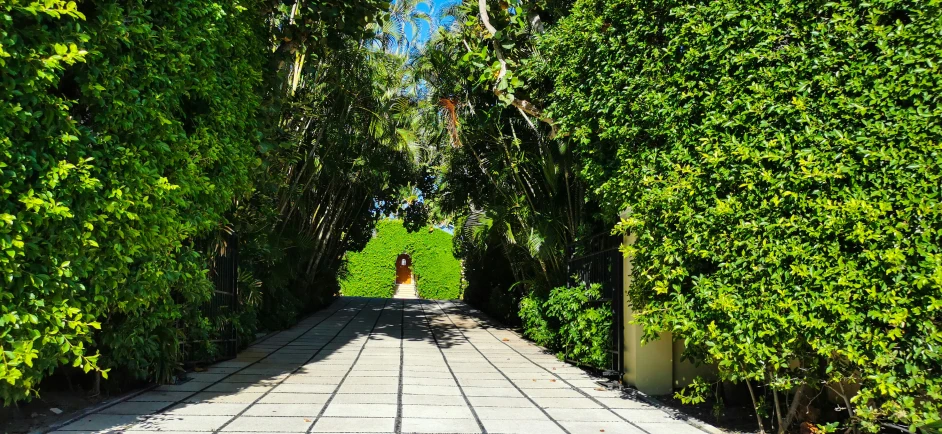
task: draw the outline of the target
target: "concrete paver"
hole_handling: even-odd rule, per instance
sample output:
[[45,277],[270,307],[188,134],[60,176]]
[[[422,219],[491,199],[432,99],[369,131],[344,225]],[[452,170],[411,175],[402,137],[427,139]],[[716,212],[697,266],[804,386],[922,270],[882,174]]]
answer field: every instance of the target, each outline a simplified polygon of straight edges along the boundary
[[621,420],[618,414],[612,412],[602,408],[588,409],[556,408],[547,408],[546,411],[552,418],[558,421],[593,421],[616,422]]
[[83,417],[55,431],[63,433],[173,432],[252,433],[439,433],[466,434],[563,433],[691,434],[704,432],[648,404],[605,388],[584,371],[560,361],[510,330],[496,326],[462,302],[398,299],[339,298],[332,306],[301,321],[298,325],[257,342],[234,358],[190,375],[190,382],[161,386]]
[[321,417],[311,432],[320,433],[336,433],[383,432],[394,432],[395,428],[395,418],[349,418]]
[[93,414],[81,418],[68,425],[59,430],[69,430],[91,432],[113,432],[118,431],[140,422],[143,418],[139,415],[121,415],[99,414]]
[[163,414],[179,416],[190,415],[223,416],[235,416],[246,410],[252,404],[248,403],[205,403],[185,403],[176,405],[166,410]]
[[204,432],[213,432],[217,431],[229,421],[232,417],[231,415],[211,416],[205,415],[183,415],[159,414],[150,417],[146,420],[132,427],[131,429],[137,429],[155,431],[181,431]]
[[548,421],[549,419],[546,414],[539,408],[531,406],[532,407],[476,407],[475,411],[482,420],[499,420],[503,419],[510,420],[526,421],[533,420],[541,420]]
[[183,402],[192,403],[246,403],[250,404],[255,402],[264,395],[263,393],[253,392],[223,393],[225,392],[200,392],[202,393],[197,393],[181,401]]
[[451,406],[460,406],[467,407],[467,404],[463,396],[458,395],[402,395],[402,405],[428,405]]
[[260,417],[271,416],[291,416],[309,418],[313,418],[317,416],[324,407],[324,403],[287,404],[269,404],[257,403],[248,408],[243,414],[246,416],[256,416]]
[[563,434],[566,432],[561,428],[559,424],[549,420],[534,420],[520,421],[509,419],[485,419],[483,422],[484,426],[489,434],[533,434],[537,433],[544,434]]
[[169,407],[173,406],[176,402],[166,401],[125,401],[104,409],[99,413],[103,414],[126,415],[137,415],[154,413]]
[[401,431],[408,433],[416,433],[469,434],[481,434],[483,431],[475,419],[470,418],[454,419],[412,418],[403,418]]
[[402,419],[473,419],[474,415],[468,406],[463,405],[402,405]]
[[220,432],[289,432],[300,433],[307,432],[313,422],[313,418],[307,417],[287,416],[265,417],[248,416],[244,415],[231,420]]
[[332,402],[324,414],[325,417],[359,417],[363,416],[376,417],[388,417],[395,418],[399,407],[395,404],[356,404]]
[[317,403],[324,404],[331,397],[330,393],[270,393],[261,397],[256,403],[275,404],[304,404],[308,403],[312,404]]
[[348,404],[384,404],[397,401],[397,394],[346,394],[344,395],[339,395],[335,396],[332,402],[339,404],[343,403]]
[[595,421],[589,422],[567,421],[560,422],[565,429],[572,434],[594,434],[602,432],[609,434],[642,434],[646,432],[635,426],[623,423],[613,422],[605,422]]

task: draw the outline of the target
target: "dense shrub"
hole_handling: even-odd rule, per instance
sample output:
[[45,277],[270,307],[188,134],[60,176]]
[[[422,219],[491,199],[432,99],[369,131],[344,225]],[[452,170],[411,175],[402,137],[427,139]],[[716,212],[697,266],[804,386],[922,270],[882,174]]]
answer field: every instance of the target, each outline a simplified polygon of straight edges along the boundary
[[531,292],[521,299],[519,305],[519,316],[522,323],[524,335],[539,345],[551,348],[557,346],[558,324],[550,324],[545,305],[547,301],[537,293]]
[[597,284],[583,285],[568,287],[560,287],[553,289],[544,301],[537,292],[528,294],[520,303],[520,316],[524,326],[524,334],[539,344],[556,351],[561,359],[573,361],[582,365],[605,369],[610,367],[611,357],[609,350],[613,318],[612,310],[608,304],[602,302],[601,286]]
[[637,244],[628,251],[636,263],[630,296],[648,338],[667,330],[686,343],[688,357],[718,364],[722,379],[767,384],[775,393],[812,396],[822,385],[850,399],[842,384],[860,384],[847,412],[853,421],[874,432],[884,419],[914,426],[939,418],[942,389],[942,200],[942,14],[938,2],[887,0],[866,2],[723,0],[709,2],[584,0],[545,39],[542,50],[548,62],[537,71],[555,84],[551,113],[572,140],[583,163],[582,176],[612,214],[628,210],[620,229],[638,234]]
[[389,297],[393,296],[396,271],[396,258],[404,251],[411,256],[413,270],[416,280],[416,288],[420,296],[427,299],[457,299],[461,297],[461,263],[452,254],[452,236],[439,229],[428,230],[424,229],[409,233],[400,220],[384,220],[377,224],[376,233],[360,252],[348,252],[346,270],[340,281],[342,295],[351,296],[376,297]]
[[209,294],[205,259],[188,241],[215,230],[234,197],[249,188],[248,171],[256,163],[254,114],[261,100],[257,91],[267,40],[256,36],[258,19],[238,4],[182,0],[152,3],[111,1],[74,2],[13,0],[0,3],[0,175],[0,319],[0,395],[6,403],[31,394],[39,379],[59,364],[72,364],[88,370],[121,366],[140,376],[160,377],[173,372],[181,322],[199,325],[194,310]]
[[609,368],[611,355],[609,351],[613,318],[613,312],[609,302],[602,302],[601,285],[592,284],[569,287],[554,288],[545,306],[547,317],[556,319],[560,325],[558,333],[558,344],[563,357],[583,364],[600,368]]

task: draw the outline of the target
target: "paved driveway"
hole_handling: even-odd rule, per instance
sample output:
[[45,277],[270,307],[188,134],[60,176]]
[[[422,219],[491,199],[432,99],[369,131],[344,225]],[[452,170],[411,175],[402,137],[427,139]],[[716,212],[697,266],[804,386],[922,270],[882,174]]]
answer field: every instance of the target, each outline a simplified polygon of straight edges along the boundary
[[483,317],[463,303],[416,300],[341,298],[334,305],[247,349],[234,360],[217,364],[202,372],[190,374],[191,380],[179,385],[165,386],[143,393],[64,426],[59,432],[126,432],[361,433],[571,433],[650,433],[703,434],[700,430],[653,407],[600,387],[588,374],[549,355],[511,331],[487,323]]

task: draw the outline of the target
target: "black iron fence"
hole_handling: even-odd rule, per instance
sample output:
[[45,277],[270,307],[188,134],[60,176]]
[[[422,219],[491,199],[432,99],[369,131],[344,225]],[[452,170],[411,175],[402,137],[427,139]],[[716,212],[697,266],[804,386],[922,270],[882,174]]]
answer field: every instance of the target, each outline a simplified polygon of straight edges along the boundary
[[598,303],[610,306],[613,318],[609,344],[610,364],[606,376],[620,376],[623,365],[623,352],[624,315],[623,302],[624,292],[623,287],[624,259],[619,249],[623,237],[606,234],[598,234],[578,241],[568,246],[568,262],[569,286],[575,286],[581,284],[599,284],[601,288],[601,298]]
[[200,312],[210,323],[209,339],[191,340],[186,343],[186,364],[204,364],[234,358],[239,350],[238,334],[233,323],[234,315],[238,314],[239,304],[238,281],[239,239],[238,234],[227,228],[216,238],[208,242],[206,250],[210,258],[209,276],[213,283],[213,291],[210,299],[200,307]]

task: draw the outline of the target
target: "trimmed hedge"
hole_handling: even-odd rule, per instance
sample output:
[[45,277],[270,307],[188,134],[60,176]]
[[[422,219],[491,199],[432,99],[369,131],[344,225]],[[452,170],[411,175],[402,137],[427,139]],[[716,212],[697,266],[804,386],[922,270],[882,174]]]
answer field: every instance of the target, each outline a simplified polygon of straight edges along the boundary
[[346,268],[340,279],[341,293],[347,296],[378,297],[389,298],[394,293],[396,258],[404,251],[412,256],[413,272],[416,278],[416,289],[422,298],[443,300],[461,298],[461,262],[452,255],[452,236],[439,229],[408,232],[400,220],[386,220],[378,222],[375,235],[360,252],[348,252]]
[[689,358],[718,364],[723,379],[764,383],[779,393],[826,386],[843,395],[842,381],[861,385],[848,411],[853,422],[875,432],[883,419],[915,427],[938,418],[942,403],[942,160],[942,11],[938,2],[883,0],[866,2],[736,0],[698,1],[583,0],[544,40],[541,74],[556,83],[551,114],[571,137],[584,164],[582,175],[612,216],[630,210],[619,229],[637,234],[634,283],[630,295],[649,340],[662,329],[685,341]]

